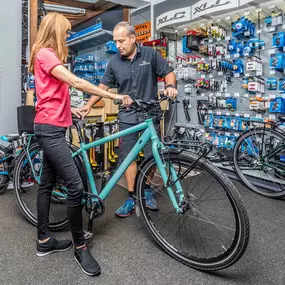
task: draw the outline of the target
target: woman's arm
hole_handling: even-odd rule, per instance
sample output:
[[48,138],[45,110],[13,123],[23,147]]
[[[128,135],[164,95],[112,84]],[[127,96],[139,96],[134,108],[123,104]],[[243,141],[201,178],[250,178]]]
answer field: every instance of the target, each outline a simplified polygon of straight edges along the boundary
[[81,79],[76,76],[67,69],[62,65],[58,65],[50,72],[54,77],[81,91],[82,91],[91,95],[112,99],[120,99],[123,101],[123,105],[128,105],[132,104],[132,102],[131,98],[127,95],[123,95],[111,93],[100,88],[94,85],[83,79]]

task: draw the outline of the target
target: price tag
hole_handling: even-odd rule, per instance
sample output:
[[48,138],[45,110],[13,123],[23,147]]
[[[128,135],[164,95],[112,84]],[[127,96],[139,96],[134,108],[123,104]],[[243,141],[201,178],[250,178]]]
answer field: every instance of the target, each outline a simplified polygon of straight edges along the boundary
[[262,31],[260,29],[256,31],[257,34],[261,34]]
[[246,16],[250,15],[250,12],[249,11],[245,11],[244,14]]
[[230,93],[225,93],[225,97],[230,97],[231,96]]
[[246,118],[249,118],[251,116],[248,114],[244,114],[245,119]]
[[235,137],[239,137],[240,134],[236,132],[234,134]]
[[269,119],[271,119],[275,120],[276,119],[276,115],[272,114],[270,114],[269,117]]
[[257,93],[259,94],[256,94],[257,99],[258,98],[262,97],[261,93]]
[[230,16],[226,16],[228,17],[224,17],[226,18],[224,19],[228,21],[232,19],[231,18]]
[[213,43],[213,39],[209,39],[209,43]]
[[272,75],[276,74],[276,71],[274,70],[270,70],[270,74]]
[[210,93],[209,96],[212,97],[213,95],[213,93]]
[[202,73],[201,78],[205,79],[205,75],[203,74]]
[[211,56],[210,55],[209,60],[213,60],[213,56]]
[[218,76],[221,76],[225,74],[221,71],[219,71],[218,74]]
[[240,93],[234,93],[235,98],[236,97],[239,97],[240,95]]
[[256,74],[258,76],[262,76],[263,72],[261,71],[257,71]]
[[269,49],[268,51],[270,55],[277,53],[276,52],[276,50],[274,49]]
[[241,77],[240,76],[240,74],[238,73],[234,73],[234,77],[237,78]]
[[250,31],[245,31],[244,34],[244,36],[250,36]]
[[216,96],[220,97],[221,95],[221,93],[216,93]]
[[247,52],[243,54],[245,55],[243,56],[248,57],[249,55],[249,53]]
[[270,94],[269,97],[271,99],[275,99],[276,97],[276,95],[274,94]]
[[285,47],[283,47],[283,51],[285,51]]
[[212,110],[208,110],[208,114],[212,114],[214,112]]
[[270,32],[275,32],[276,28],[275,26],[271,27],[269,29]]
[[230,54],[228,54],[224,57],[227,59],[230,59]]
[[203,97],[206,95],[203,93],[200,95]]
[[211,74],[208,76],[211,78],[213,78],[213,75]]
[[218,36],[217,41],[221,41],[222,40],[220,36],[219,38]]
[[206,24],[202,23],[201,22],[200,27],[204,27],[205,25]]
[[284,31],[285,28],[285,24],[284,23],[282,27]]
[[222,56],[221,55],[217,55],[217,59],[222,59]]
[[240,56],[240,54],[239,53],[235,53],[234,56],[235,58],[239,58]]
[[226,136],[230,136],[230,133],[228,132],[225,133]]
[[247,98],[249,97],[249,94],[244,94],[244,97]]
[[231,39],[231,37],[230,36],[226,36],[225,39],[226,41],[227,39],[227,41]]
[[218,115],[222,115],[222,113],[220,112],[215,113]]
[[238,113],[236,113],[235,116],[238,117],[241,115]]
[[226,116],[230,116],[230,113],[226,113]]
[[260,114],[256,114],[256,118],[262,118],[262,115]]
[[250,75],[251,74],[247,73],[246,72],[245,77],[249,77]]

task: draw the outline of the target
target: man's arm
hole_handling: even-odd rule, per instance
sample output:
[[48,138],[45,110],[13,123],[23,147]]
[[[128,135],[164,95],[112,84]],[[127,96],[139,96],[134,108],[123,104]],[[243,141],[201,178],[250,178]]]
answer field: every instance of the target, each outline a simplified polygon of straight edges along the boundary
[[168,62],[157,52],[155,50],[155,63],[156,73],[159,77],[164,78],[165,78],[166,88],[164,92],[165,95],[170,97],[171,98],[176,98],[178,94],[178,92],[176,88],[176,77],[173,71],[173,68],[169,66]]
[[[89,100],[87,104],[85,105],[88,105],[90,108],[102,99],[101,97],[97,96],[92,96]],[[101,83],[100,83],[98,87],[106,91],[110,90],[109,89],[109,87]]]
[[175,72],[169,72],[165,77],[165,82],[166,88],[164,92],[165,95],[173,99],[177,97],[178,93],[177,89],[176,88],[176,77],[174,73]]

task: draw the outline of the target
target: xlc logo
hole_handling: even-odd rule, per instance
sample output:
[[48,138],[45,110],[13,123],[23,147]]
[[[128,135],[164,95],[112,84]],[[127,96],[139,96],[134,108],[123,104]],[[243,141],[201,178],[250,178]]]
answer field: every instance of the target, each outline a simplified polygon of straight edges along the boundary
[[186,17],[186,12],[184,11],[179,12],[175,13],[173,17],[169,18],[167,17],[169,16],[166,16],[160,19],[158,19],[158,26],[167,22],[175,20],[182,19]]
[[206,2],[199,6],[195,7],[194,16],[197,13],[199,13],[209,9],[216,8],[216,7],[228,5],[231,1],[220,0],[216,0],[216,2],[214,4],[210,5]]

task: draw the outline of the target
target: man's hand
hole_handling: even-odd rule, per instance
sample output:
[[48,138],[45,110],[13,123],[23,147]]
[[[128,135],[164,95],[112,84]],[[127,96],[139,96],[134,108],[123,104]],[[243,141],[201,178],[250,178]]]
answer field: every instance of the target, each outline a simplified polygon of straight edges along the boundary
[[177,97],[178,93],[177,89],[172,87],[167,87],[163,93],[164,93],[164,95],[172,99],[175,99]]
[[84,118],[89,114],[91,110],[91,106],[88,104],[87,104],[83,106],[78,108],[82,117],[83,118]]
[[114,93],[113,101],[114,99],[118,99],[122,100],[123,104],[121,105],[125,107],[130,105],[134,102],[133,101],[129,96],[130,95],[119,95],[121,94],[115,95]]
[[79,108],[71,108],[71,113],[77,117],[77,118],[81,119],[82,118],[82,114],[80,112]]

